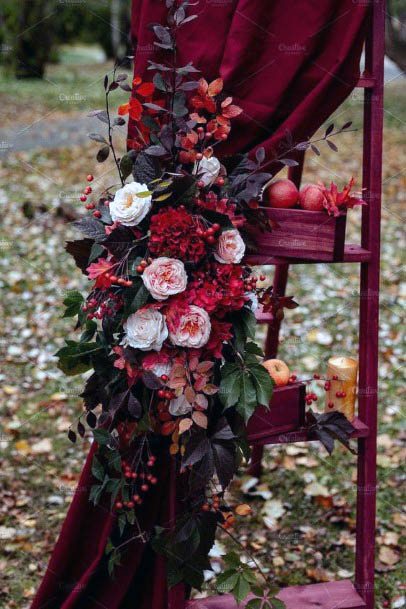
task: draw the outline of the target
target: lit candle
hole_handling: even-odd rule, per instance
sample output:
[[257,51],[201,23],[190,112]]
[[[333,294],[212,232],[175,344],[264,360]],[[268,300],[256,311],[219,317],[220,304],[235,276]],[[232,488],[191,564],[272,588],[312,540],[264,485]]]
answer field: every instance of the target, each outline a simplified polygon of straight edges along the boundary
[[326,412],[336,410],[343,413],[350,421],[354,419],[355,413],[355,404],[357,389],[357,383],[358,361],[354,358],[342,356],[335,356],[328,359],[327,377],[331,386],[326,392]]

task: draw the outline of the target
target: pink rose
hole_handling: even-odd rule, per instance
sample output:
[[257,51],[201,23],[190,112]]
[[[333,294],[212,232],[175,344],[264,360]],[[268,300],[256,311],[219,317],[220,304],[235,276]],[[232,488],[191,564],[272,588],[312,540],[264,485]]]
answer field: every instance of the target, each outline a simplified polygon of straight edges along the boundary
[[203,347],[208,341],[211,331],[211,325],[209,316],[205,310],[195,305],[190,305],[180,312],[179,316],[173,316],[168,320],[170,341],[174,344],[178,346],[197,349]]
[[216,251],[214,255],[217,261],[224,264],[236,264],[241,262],[245,252],[245,244],[238,230],[233,229],[222,232],[218,240]]
[[169,296],[183,292],[186,288],[187,282],[187,275],[183,264],[180,260],[164,257],[160,257],[152,261],[150,265],[145,268],[142,278],[145,286],[154,298],[159,301],[166,300]]

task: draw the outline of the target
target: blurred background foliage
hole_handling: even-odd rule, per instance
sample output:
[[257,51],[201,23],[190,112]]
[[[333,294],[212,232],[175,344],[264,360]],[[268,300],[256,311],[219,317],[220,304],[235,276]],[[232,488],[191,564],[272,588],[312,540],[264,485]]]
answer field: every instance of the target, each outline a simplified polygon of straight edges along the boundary
[[76,44],[98,45],[104,53],[105,58],[122,58],[131,53],[129,40],[131,3],[127,0],[18,0],[3,0],[0,9],[0,43],[1,47],[0,60],[16,78],[44,78],[47,62],[59,62],[61,55],[60,51],[61,45]]

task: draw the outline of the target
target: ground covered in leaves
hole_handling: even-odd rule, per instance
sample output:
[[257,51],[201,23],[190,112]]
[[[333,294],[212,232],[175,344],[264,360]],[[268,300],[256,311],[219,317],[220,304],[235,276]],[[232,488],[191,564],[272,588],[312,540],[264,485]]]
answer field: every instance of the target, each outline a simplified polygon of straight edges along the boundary
[[[6,609],[27,609],[40,580],[72,496],[89,444],[88,438],[74,446],[67,440],[66,431],[81,411],[79,395],[82,383],[80,378],[66,379],[56,368],[53,355],[71,330],[70,321],[61,319],[62,301],[67,290],[85,288],[87,283],[64,250],[64,241],[73,236],[68,214],[80,207],[77,201],[87,173],[93,170],[94,144],[85,147],[11,154],[0,162],[2,222],[0,237],[1,260],[0,353],[3,365],[0,375],[0,390],[2,426],[0,431],[2,495],[0,503],[1,577],[0,605]],[[260,482],[242,475],[234,484],[232,501],[251,504],[253,516],[240,519],[235,532],[242,544],[250,550],[277,585],[289,585],[353,577],[356,473],[354,456],[338,448],[330,459],[319,445],[296,444],[267,450],[264,476]],[[387,92],[384,180],[380,383],[379,480],[377,550],[377,607],[398,609],[406,605],[402,590],[401,543],[406,524],[401,488],[405,450],[401,445],[403,419],[400,405],[402,394],[402,291],[401,276],[405,180],[404,119],[400,112],[406,92],[395,83]],[[306,265],[292,267],[288,291],[301,306],[287,313],[281,339],[280,356],[290,364],[291,369],[304,379],[323,370],[330,353],[357,353],[359,281],[357,265]],[[360,152],[361,132],[341,136],[338,155],[326,148],[320,158],[314,156],[308,161],[304,181],[333,180],[342,185],[353,173],[360,182],[361,164]],[[361,99],[358,92],[337,113],[338,124],[354,117],[359,122]],[[117,181],[111,164],[96,168],[96,189]],[[213,552],[213,568],[221,569],[221,554],[230,546],[228,539],[220,539]],[[359,232],[359,211],[350,214],[351,241],[357,241]],[[4,98],[6,116],[11,111]],[[44,102],[37,98],[33,108]]]

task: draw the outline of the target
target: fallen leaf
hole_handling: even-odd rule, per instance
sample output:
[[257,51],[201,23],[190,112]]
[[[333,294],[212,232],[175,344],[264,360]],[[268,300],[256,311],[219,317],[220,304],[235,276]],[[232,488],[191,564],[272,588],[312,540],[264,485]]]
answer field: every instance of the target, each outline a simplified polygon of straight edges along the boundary
[[384,546],[382,546],[379,551],[379,559],[383,564],[391,566],[395,565],[400,559],[400,555],[392,549],[388,547]]

